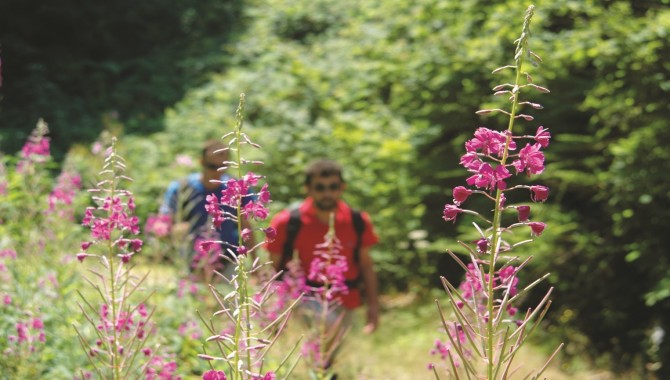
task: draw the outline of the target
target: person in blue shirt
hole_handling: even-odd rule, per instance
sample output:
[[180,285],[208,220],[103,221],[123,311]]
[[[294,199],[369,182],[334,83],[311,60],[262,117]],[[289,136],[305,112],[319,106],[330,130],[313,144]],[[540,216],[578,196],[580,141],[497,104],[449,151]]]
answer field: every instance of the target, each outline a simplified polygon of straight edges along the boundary
[[[214,228],[209,215],[205,208],[207,195],[213,194],[220,198],[221,191],[226,189],[226,182],[232,177],[218,170],[228,158],[226,147],[221,141],[213,140],[204,144],[200,161],[202,168],[201,172],[190,173],[185,179],[171,182],[167,189],[159,213],[170,215],[172,220],[172,236],[178,241],[188,244],[187,252],[190,270],[199,277],[203,276],[205,280],[211,280],[213,269],[221,272],[228,278],[232,275],[234,267],[230,261],[218,255],[222,254],[231,257],[229,250],[234,250],[234,246],[238,246],[239,236],[237,222],[230,220],[224,221],[219,228]],[[224,242],[219,246],[215,247],[201,246],[201,241],[216,240]],[[244,243],[248,247],[254,247],[253,237]],[[247,221],[243,217],[242,228],[250,228]],[[232,208],[224,205],[224,211],[236,213]]]

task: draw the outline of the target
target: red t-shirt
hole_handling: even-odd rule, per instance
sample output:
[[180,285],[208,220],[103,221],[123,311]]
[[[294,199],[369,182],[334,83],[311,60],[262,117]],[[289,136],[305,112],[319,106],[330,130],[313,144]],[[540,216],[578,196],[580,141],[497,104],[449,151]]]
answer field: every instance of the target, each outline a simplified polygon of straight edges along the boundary
[[[316,245],[323,243],[329,226],[318,218],[312,198],[308,198],[299,206],[301,217],[301,226],[295,239],[293,248],[298,252],[303,271],[307,274],[314,256],[314,252]],[[358,237],[352,222],[351,209],[345,202],[339,200],[335,213],[335,233],[343,247],[341,254],[347,258],[348,269],[344,276],[348,280],[356,280],[360,275],[359,264],[354,262],[353,253]],[[287,210],[283,210],[272,219],[271,224],[277,231],[277,236],[275,240],[266,244],[266,248],[274,255],[282,255],[287,233],[287,227],[291,213]],[[379,239],[374,230],[373,226],[367,213],[361,212],[365,227],[361,239],[361,249],[372,246],[377,243]],[[361,305],[361,296],[358,289],[350,289],[348,294],[340,295],[343,306],[349,309],[355,308]]]

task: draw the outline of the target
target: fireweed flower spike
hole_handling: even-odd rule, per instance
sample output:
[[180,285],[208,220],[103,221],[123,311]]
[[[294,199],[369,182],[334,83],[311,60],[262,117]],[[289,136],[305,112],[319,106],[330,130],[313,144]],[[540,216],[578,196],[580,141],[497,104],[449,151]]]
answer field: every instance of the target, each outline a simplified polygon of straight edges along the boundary
[[[300,298],[283,310],[277,310],[269,300],[277,291],[277,286],[274,281],[277,275],[261,285],[261,289],[254,294],[249,281],[251,274],[260,271],[267,263],[260,263],[254,253],[264,242],[251,246],[254,230],[264,234],[267,241],[276,238],[276,231],[272,228],[250,227],[251,221],[255,223],[265,220],[268,216],[267,206],[272,201],[267,183],[263,184],[255,195],[252,190],[263,180],[263,176],[250,172],[242,171],[245,164],[259,165],[263,162],[246,160],[242,155],[242,147],[261,148],[242,131],[245,97],[242,93],[236,115],[236,124],[233,131],[225,134],[222,138],[227,144],[230,160],[223,162],[220,170],[231,170],[236,177],[228,179],[221,194],[208,195],[206,208],[212,219],[213,226],[220,226],[226,219],[235,222],[238,227],[238,244],[234,246],[223,246],[232,257],[232,262],[235,266],[235,273],[231,279],[226,279],[234,289],[228,294],[223,294],[214,286],[210,284],[210,290],[220,308],[209,321],[201,318],[211,335],[205,340],[214,347],[216,354],[206,352],[198,356],[209,362],[211,367],[218,361],[227,362],[228,377],[221,371],[213,368],[203,375],[203,379],[274,379],[276,372],[280,370],[291,354],[290,352],[274,371],[267,372],[263,370],[264,358],[275,342],[286,324],[291,311]],[[210,250],[212,245],[221,246],[222,241],[211,241],[200,243]],[[224,328],[215,328],[213,320],[224,318]],[[273,317],[269,320],[262,320],[269,315]],[[226,209],[235,211],[226,213]],[[289,376],[290,370],[285,376]]]
[[341,254],[342,246],[335,233],[334,220],[334,214],[330,214],[329,229],[325,236],[324,241],[316,246],[314,252],[315,257],[310,266],[307,276],[308,284],[305,288],[305,297],[308,303],[316,306],[307,308],[306,315],[310,329],[307,341],[303,346],[302,351],[303,355],[309,363],[313,378],[320,379],[330,379],[332,375],[331,370],[334,354],[342,343],[348,329],[345,325],[344,320],[347,316],[345,311],[337,307],[341,304],[336,296],[349,293],[344,274],[348,269],[346,258]]
[[[516,122],[532,122],[535,116],[520,113],[523,106],[537,110],[543,109],[542,105],[520,99],[529,91],[548,93],[546,88],[533,83],[530,75],[526,71],[528,65],[537,66],[539,58],[529,47],[531,21],[535,7],[531,6],[527,10],[520,38],[516,40],[515,63],[494,70],[493,74],[515,71],[514,83],[507,83],[494,87],[494,95],[506,95],[511,103],[509,111],[500,108],[477,111],[481,115],[504,115],[509,122],[505,131],[498,131],[483,127],[477,128],[472,139],[465,142],[465,152],[459,163],[471,174],[465,181],[469,187],[459,186],[453,189],[453,204],[446,204],[443,213],[443,220],[454,222],[459,214],[466,213],[478,216],[485,220],[485,228],[475,223],[480,239],[468,243],[458,242],[467,250],[472,263],[466,264],[452,252],[447,251],[465,271],[465,280],[457,287],[443,277],[442,281],[453,307],[455,321],[448,321],[438,304],[447,338],[445,342],[438,340],[430,353],[440,356],[448,376],[456,378],[485,378],[491,380],[508,378],[514,357],[528,336],[538,325],[550,305],[549,297],[551,289],[535,308],[530,308],[524,316],[512,304],[548,275],[523,288],[518,288],[518,272],[531,260],[530,256],[517,265],[520,257],[508,255],[510,250],[530,240],[515,243],[506,239],[514,238],[509,232],[518,227],[530,228],[531,238],[540,236],[547,226],[544,222],[530,221],[531,205],[506,205],[506,192],[529,189],[532,202],[543,202],[548,199],[549,188],[538,185],[508,185],[514,179],[512,173],[531,177],[542,173],[545,169],[543,149],[548,147],[551,135],[545,127],[539,126],[534,135],[513,135]],[[463,205],[473,195],[481,195],[493,202],[493,219],[489,221]],[[516,211],[518,222],[507,225],[502,224],[502,213]],[[537,379],[546,366],[527,377]],[[439,378],[437,365],[430,363],[429,368]]]
[[[128,265],[141,250],[143,241],[135,237],[139,232],[139,219],[133,215],[135,207],[133,195],[122,187],[123,182],[132,180],[124,175],[125,168],[124,159],[116,152],[116,139],[113,139],[100,174],[101,179],[96,189],[89,190],[96,205],[86,209],[82,224],[91,230],[91,239],[81,244],[81,251],[76,255],[79,262],[89,265],[89,271],[95,276],[85,279],[94,289],[99,298],[95,300],[79,292],[82,302],[79,307],[85,319],[91,324],[96,334],[92,344],[75,325],[81,345],[92,366],[100,378],[117,379],[135,378],[145,373],[149,377],[156,360],[161,360],[147,344],[154,327],[149,321],[154,310],[148,310],[144,303],[133,304],[131,299],[149,274],[139,278],[132,274]],[[164,363],[163,367],[176,368],[176,363]]]

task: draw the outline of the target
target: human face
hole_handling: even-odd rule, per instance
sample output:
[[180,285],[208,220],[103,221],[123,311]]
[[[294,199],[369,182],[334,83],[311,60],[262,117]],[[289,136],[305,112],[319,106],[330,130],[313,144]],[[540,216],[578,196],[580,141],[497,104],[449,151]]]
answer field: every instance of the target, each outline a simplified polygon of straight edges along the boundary
[[307,188],[308,195],[313,199],[315,205],[319,210],[326,211],[333,211],[336,207],[346,186],[346,184],[337,176],[330,176],[326,177],[317,177],[313,178]]
[[201,163],[206,173],[215,174],[221,166],[223,166],[222,162],[227,159],[225,152],[213,153],[216,151],[213,149],[208,151],[202,159]]

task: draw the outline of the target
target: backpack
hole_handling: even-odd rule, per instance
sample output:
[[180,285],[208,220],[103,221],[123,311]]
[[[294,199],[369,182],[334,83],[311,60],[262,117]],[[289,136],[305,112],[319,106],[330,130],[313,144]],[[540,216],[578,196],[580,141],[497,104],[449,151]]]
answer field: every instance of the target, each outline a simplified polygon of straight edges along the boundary
[[[301,216],[299,208],[298,207],[290,209],[290,215],[287,227],[287,233],[285,242],[283,246],[282,255],[279,268],[285,270],[288,262],[293,258],[293,253],[294,243],[301,226]],[[365,229],[365,224],[360,212],[352,208],[351,211],[351,218],[357,237],[353,253],[353,258],[356,265],[360,266],[360,249],[362,240],[362,236]],[[358,278],[351,280],[346,280],[345,283],[350,289],[356,287],[360,280],[360,272]]]

